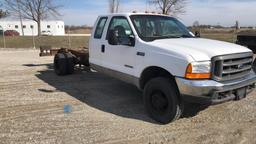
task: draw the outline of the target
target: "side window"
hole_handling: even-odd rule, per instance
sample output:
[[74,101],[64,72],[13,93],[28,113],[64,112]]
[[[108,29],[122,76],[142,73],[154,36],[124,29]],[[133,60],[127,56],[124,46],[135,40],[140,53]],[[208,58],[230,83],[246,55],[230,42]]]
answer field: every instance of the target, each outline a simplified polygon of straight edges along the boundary
[[104,17],[100,18],[100,19],[97,25],[94,36],[95,39],[101,39],[103,32],[107,19],[107,17]]
[[128,37],[132,35],[133,35],[133,33],[131,29],[130,25],[127,19],[128,18],[122,17],[113,17],[110,23],[108,30],[107,39],[106,37],[107,41],[109,37],[110,31],[115,31],[117,32],[119,37]]

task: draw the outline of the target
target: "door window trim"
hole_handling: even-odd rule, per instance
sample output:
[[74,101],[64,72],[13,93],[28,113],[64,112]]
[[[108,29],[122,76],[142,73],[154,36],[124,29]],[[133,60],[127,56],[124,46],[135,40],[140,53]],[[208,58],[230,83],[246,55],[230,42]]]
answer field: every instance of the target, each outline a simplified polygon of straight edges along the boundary
[[107,41],[108,39],[108,38],[110,27],[113,21],[113,19],[117,18],[121,18],[126,19],[128,23],[132,33],[133,36],[134,34],[134,33],[132,29],[131,25],[127,17],[123,16],[113,16],[110,21],[109,24],[107,31],[106,38]]
[[[100,17],[98,22],[96,26],[96,28],[94,34],[94,38],[97,39],[101,39],[104,32],[105,27],[108,20],[108,17]],[[103,19],[107,19],[106,20],[103,26],[101,33],[101,35],[99,36],[96,35],[97,30],[99,27],[101,23],[101,22]]]

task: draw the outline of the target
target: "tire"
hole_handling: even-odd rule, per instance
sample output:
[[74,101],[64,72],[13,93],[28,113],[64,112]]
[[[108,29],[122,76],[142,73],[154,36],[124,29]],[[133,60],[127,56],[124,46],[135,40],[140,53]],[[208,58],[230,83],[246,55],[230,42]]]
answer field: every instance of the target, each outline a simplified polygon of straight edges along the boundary
[[66,60],[66,64],[67,74],[73,74],[74,72],[74,65],[75,67],[74,63],[74,59],[72,54],[70,53],[65,53]]
[[64,54],[63,53],[59,53],[55,55],[54,60],[54,70],[57,75],[62,76],[67,74],[67,69],[66,58]]
[[145,85],[143,96],[144,94],[144,102],[145,108],[150,117],[151,117],[158,122],[162,123],[163,124],[167,124],[176,120],[181,116],[183,107],[182,102],[179,102],[179,94],[178,89],[175,83],[171,80],[167,78],[158,77],[160,78],[155,78],[151,80]]

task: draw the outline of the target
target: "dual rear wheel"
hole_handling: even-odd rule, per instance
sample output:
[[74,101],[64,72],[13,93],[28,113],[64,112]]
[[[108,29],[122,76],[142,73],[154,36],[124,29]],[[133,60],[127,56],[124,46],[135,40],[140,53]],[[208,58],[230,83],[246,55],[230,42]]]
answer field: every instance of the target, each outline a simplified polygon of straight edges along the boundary
[[62,76],[72,74],[74,73],[74,69],[75,63],[73,55],[70,53],[59,53],[55,55],[54,60],[54,69],[56,74]]

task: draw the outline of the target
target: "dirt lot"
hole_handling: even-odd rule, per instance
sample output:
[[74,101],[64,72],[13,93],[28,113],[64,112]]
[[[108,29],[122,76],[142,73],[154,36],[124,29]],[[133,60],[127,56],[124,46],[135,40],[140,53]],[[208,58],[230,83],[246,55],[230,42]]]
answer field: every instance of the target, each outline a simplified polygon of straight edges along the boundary
[[[186,105],[185,113],[181,119],[168,125],[160,125],[153,121],[145,114],[142,103],[142,93],[132,86],[114,79],[95,73],[87,71],[78,71],[73,75],[65,77],[57,77],[52,70],[52,57],[39,58],[37,50],[16,50],[6,51],[0,50],[0,143],[14,144],[21,143],[64,143],[68,144],[75,143],[114,143],[118,144],[127,143],[145,143],[149,144],[160,143],[179,143],[183,144],[188,143],[213,143],[226,144],[224,143],[252,144],[256,144],[256,93],[254,92],[245,99],[237,102],[229,102],[224,104],[206,107],[206,106]],[[72,109],[66,109],[68,104]]]

